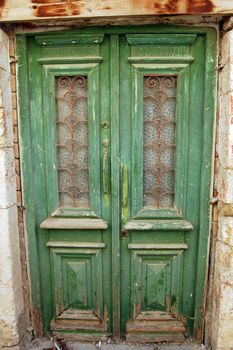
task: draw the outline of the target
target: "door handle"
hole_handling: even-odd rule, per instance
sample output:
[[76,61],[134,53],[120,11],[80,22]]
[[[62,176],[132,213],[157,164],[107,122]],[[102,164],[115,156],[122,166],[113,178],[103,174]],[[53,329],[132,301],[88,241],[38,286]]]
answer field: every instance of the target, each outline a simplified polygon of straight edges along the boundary
[[109,140],[107,139],[105,139],[102,144],[103,144],[103,191],[105,195],[108,195],[109,193]]
[[123,165],[122,168],[122,215],[123,223],[125,223],[127,219],[128,213],[128,169],[127,165]]

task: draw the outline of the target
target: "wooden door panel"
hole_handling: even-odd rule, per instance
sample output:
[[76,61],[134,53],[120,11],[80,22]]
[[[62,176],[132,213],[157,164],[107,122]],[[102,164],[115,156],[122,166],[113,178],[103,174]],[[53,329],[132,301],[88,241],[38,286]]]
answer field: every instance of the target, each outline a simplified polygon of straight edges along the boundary
[[[96,218],[101,216],[100,167],[101,163],[100,158],[99,146],[100,142],[99,118],[99,97],[95,87],[99,85],[99,63],[74,64],[43,66],[44,114],[51,117],[45,119],[45,130],[48,147],[51,151],[46,153],[47,172],[49,177],[47,181],[51,216],[56,217],[91,217]],[[72,97],[72,94],[76,93],[75,89],[79,88],[83,84],[85,87],[85,93],[77,91],[80,96]],[[79,131],[82,127],[83,136],[80,138]],[[59,120],[59,109],[60,107],[62,116]],[[65,198],[67,203],[61,202],[61,198]],[[74,91],[70,90],[73,85]],[[85,199],[85,203],[81,202]]]
[[[32,130],[38,135],[33,141],[34,164],[43,170],[43,175],[35,171],[35,190],[38,198],[36,215],[37,219],[37,236],[40,259],[40,280],[43,299],[43,315],[45,328],[60,336],[67,335],[77,339],[98,338],[106,339],[111,324],[106,321],[111,317],[111,276],[109,244],[111,240],[111,230],[109,226],[110,209],[109,162],[109,106],[102,100],[108,96],[109,80],[104,78],[108,69],[108,40],[104,40],[104,35],[74,35],[71,42],[67,35],[37,36],[32,39],[29,48],[31,54],[30,65],[31,115]],[[37,72],[36,83],[34,85],[34,72]],[[101,85],[100,79],[105,80]]]
[[70,331],[74,328],[77,333],[76,338],[82,336],[83,331],[96,332],[103,340],[107,332],[107,320],[104,315],[103,304],[103,295],[102,286],[103,274],[102,270],[103,258],[102,251],[105,247],[105,243],[96,243],[84,242],[80,243],[74,242],[49,241],[47,244],[50,248],[52,263],[53,297],[56,309],[54,317],[51,323],[51,328],[55,334]]
[[[200,189],[201,149],[201,124],[203,109],[202,102],[205,77],[204,72],[204,38],[195,34],[167,35],[150,35],[130,34],[121,42],[129,61],[122,64],[122,96],[128,91],[131,97],[130,104],[124,103],[124,118],[128,118],[131,142],[122,152],[122,168],[127,170],[127,176],[122,172],[123,191],[122,196],[122,265],[130,264],[130,269],[122,269],[122,283],[127,290],[126,302],[122,299],[123,317],[126,321],[126,339],[131,340],[146,341],[147,337],[146,332],[150,333],[150,341],[163,341],[162,333],[180,341],[185,339],[184,332],[192,332],[195,297],[194,293],[196,257],[196,246],[198,238],[198,212]],[[126,123],[122,118],[122,138],[125,134]],[[162,320],[165,315],[172,318],[172,324]],[[178,249],[171,250],[172,245]],[[162,310],[161,319],[158,312]],[[127,310],[127,303],[131,303]],[[130,284],[126,287],[130,278]]]
[[178,314],[178,310],[180,310],[180,297],[182,293],[182,279],[183,257],[183,251],[182,247],[189,248],[183,244],[180,249],[174,250],[167,248],[166,245],[162,246],[163,250],[159,249],[159,244],[157,249],[152,245],[145,245],[135,244],[130,246],[131,254],[131,272],[133,279],[131,282],[131,287],[133,291],[133,302],[134,308],[133,313],[135,319],[139,313],[149,310],[160,310],[165,311],[176,310],[175,314]]
[[[190,77],[189,64],[193,62],[193,58],[190,52],[190,46],[197,36],[182,35],[172,39],[168,36],[163,38],[163,44],[159,46],[159,36],[151,40],[151,45],[143,43],[143,38],[136,36],[127,37],[131,50],[129,60],[131,67],[131,91],[133,104],[132,115],[132,212],[132,218],[145,219],[180,219],[184,216],[186,196],[186,172],[188,141],[187,131],[189,115],[189,83]],[[174,197],[171,204],[145,203],[147,195],[144,181],[148,178],[149,183],[151,177],[157,175],[152,171],[156,171],[161,183],[160,187],[169,185],[169,177],[174,181],[170,195]],[[156,148],[148,149],[147,133],[152,137],[151,141],[160,143],[160,153]],[[153,109],[160,122],[160,131],[156,125],[153,131]],[[173,138],[169,140],[167,129],[168,125],[174,134]],[[163,197],[158,188],[150,196],[155,197],[159,195]],[[162,85],[157,90],[156,84]],[[145,112],[152,113],[146,117]],[[169,93],[169,82],[172,86]],[[170,164],[165,162],[167,157]],[[155,140],[159,133],[159,140]],[[159,152],[161,160],[159,164]],[[173,151],[172,160],[170,155]],[[152,169],[148,168],[150,164]],[[153,98],[156,89],[156,94]]]

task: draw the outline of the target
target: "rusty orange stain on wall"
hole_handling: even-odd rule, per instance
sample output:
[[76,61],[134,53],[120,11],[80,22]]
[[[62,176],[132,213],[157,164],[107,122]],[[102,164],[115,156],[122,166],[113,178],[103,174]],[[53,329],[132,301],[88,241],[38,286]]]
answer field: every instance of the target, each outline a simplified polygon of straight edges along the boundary
[[206,13],[213,12],[214,8],[214,3],[210,0],[139,0],[132,0],[133,6],[140,8],[144,8],[151,12],[161,14],[178,14],[176,13],[185,14],[191,14]]
[[53,17],[66,16],[70,16],[79,15],[80,13],[80,9],[81,5],[79,0],[58,1],[50,0],[31,0],[31,1],[34,5],[33,7],[35,16],[38,17]]
[[31,0],[31,3],[36,4],[41,4],[39,5],[44,4],[54,4],[63,3],[67,3],[67,0]]
[[205,13],[212,12],[214,8],[214,6],[211,0],[189,0],[188,2],[187,13]]
[[0,17],[2,13],[2,9],[4,8],[5,4],[5,0],[0,0]]
[[170,1],[166,4],[165,5],[165,9],[168,13],[172,13],[177,12],[179,8],[178,3],[178,1]]
[[230,101],[231,105],[231,110],[230,111],[232,116],[233,114],[233,95],[231,95],[231,103]]

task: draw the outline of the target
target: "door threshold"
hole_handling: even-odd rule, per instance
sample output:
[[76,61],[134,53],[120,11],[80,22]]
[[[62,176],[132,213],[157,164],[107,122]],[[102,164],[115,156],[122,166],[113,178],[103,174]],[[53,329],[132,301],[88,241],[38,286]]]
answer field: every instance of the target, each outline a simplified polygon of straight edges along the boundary
[[[138,344],[134,343],[134,344],[123,341],[118,341],[102,342],[99,350],[206,350],[210,349],[202,344],[197,344],[189,339],[182,343],[164,343],[158,344],[160,343],[146,344]],[[29,344],[22,349],[27,350],[42,350],[49,349],[53,348],[53,342],[48,338],[36,338]],[[73,342],[67,341],[65,344],[67,350],[94,350],[98,349],[94,341],[93,343],[87,342]]]

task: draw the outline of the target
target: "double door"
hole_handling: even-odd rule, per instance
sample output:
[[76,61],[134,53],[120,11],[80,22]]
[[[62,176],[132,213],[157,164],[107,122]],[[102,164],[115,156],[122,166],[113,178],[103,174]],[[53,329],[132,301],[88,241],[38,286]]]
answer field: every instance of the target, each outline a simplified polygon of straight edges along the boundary
[[209,223],[209,203],[211,155],[211,134],[214,104],[214,30],[194,30],[142,27],[138,28],[111,28],[107,30],[92,28],[52,34],[18,37],[19,75],[21,107],[21,130],[26,221],[29,243],[29,256],[31,264],[32,303],[46,331],[68,339],[88,340],[124,337],[130,342],[183,341],[187,334],[201,335],[204,306],[204,291]]

